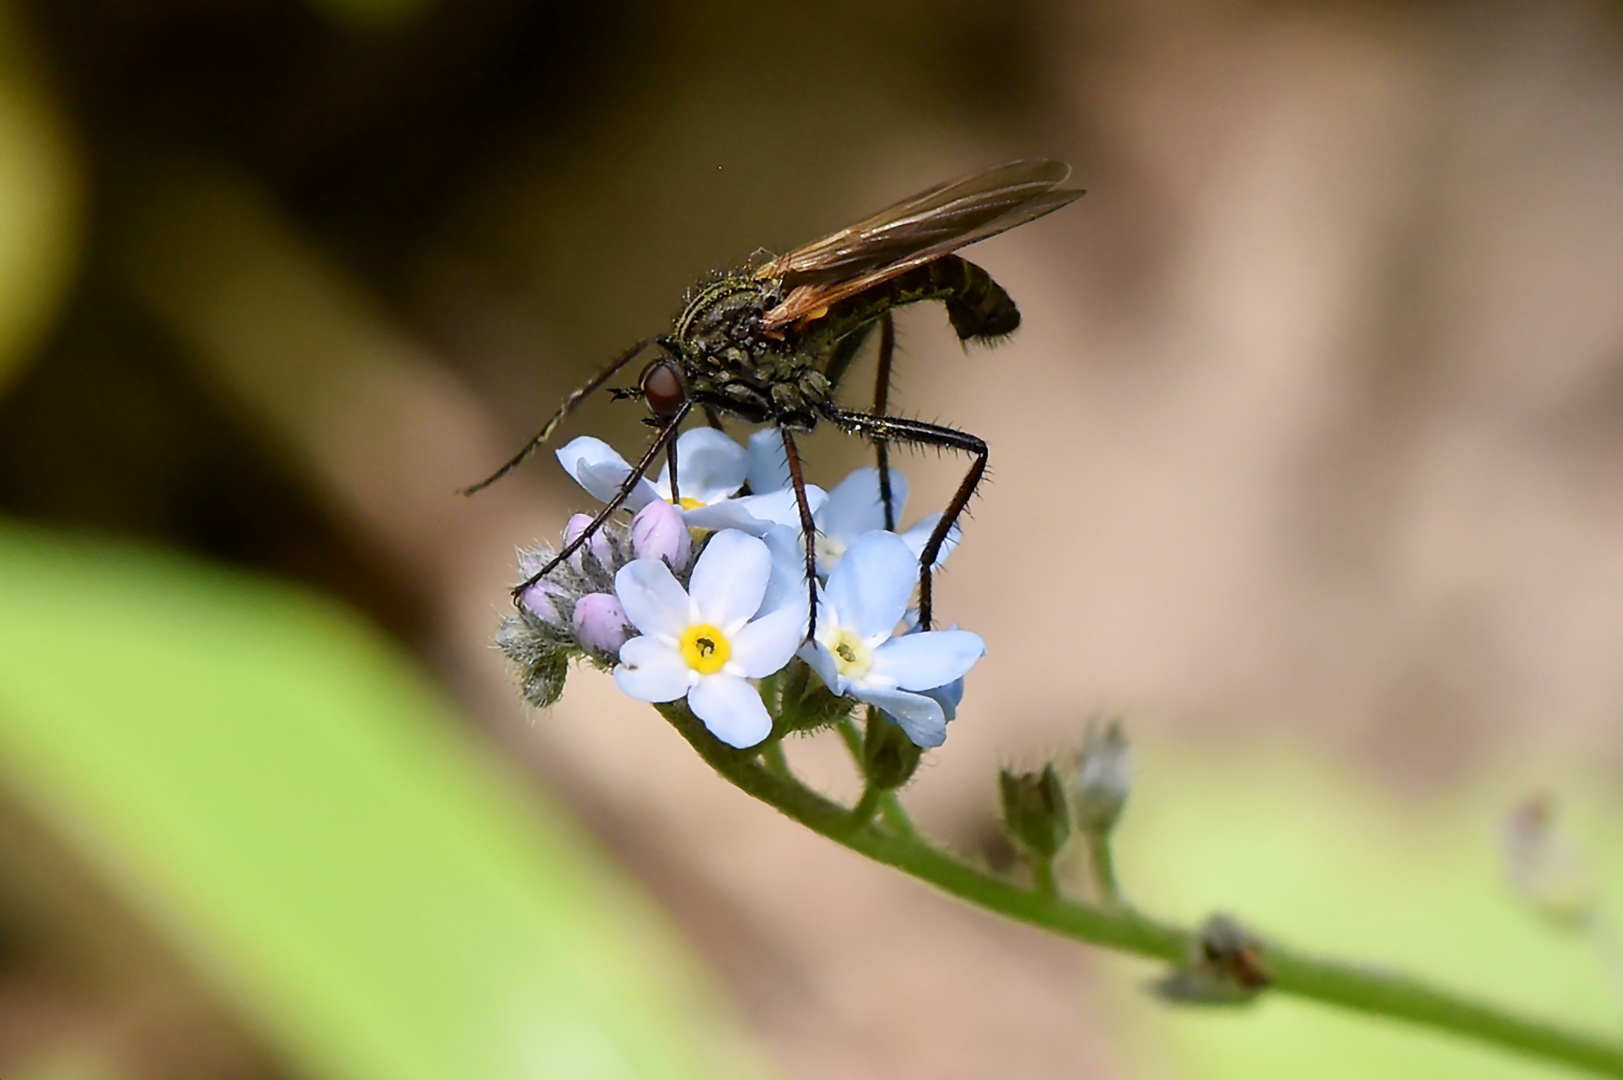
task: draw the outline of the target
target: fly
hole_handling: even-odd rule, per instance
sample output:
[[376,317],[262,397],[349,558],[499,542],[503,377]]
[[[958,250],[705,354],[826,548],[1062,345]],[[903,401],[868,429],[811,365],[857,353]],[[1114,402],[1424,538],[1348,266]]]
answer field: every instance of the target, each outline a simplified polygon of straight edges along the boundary
[[[887,452],[891,443],[952,449],[971,455],[972,463],[920,554],[919,626],[931,626],[931,566],[987,470],[988,448],[983,439],[955,428],[887,414],[894,346],[893,309],[921,301],[941,301],[960,341],[994,342],[1018,329],[1021,314],[1008,294],[986,271],[953,253],[962,248],[1055,211],[1084,194],[1061,186],[1071,173],[1065,162],[1027,158],[998,165],[925,190],[845,228],[781,256],[750,263],[694,288],[669,332],[637,342],[569,395],[533,439],[490,477],[462,491],[471,495],[506,475],[547,442],[574,407],[651,347],[660,353],[643,369],[636,388],[615,395],[643,398],[659,431],[613,498],[550,562],[512,591],[516,599],[589,541],[661,457],[666,456],[676,501],[676,435],[697,410],[718,428],[725,419],[775,426],[782,441],[806,546],[806,575],[811,604],[808,639],[815,631],[815,532],[794,433],[811,431],[823,420],[874,444],[886,527],[895,528]],[[837,404],[833,395],[874,326],[881,328],[873,409],[852,411]]]

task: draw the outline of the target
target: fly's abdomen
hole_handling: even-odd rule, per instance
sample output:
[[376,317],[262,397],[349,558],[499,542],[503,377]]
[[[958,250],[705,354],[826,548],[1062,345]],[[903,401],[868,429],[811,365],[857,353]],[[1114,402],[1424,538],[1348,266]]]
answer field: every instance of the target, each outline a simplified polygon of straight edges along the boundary
[[925,266],[944,284],[952,286],[944,299],[950,322],[962,341],[999,338],[1010,334],[1020,326],[1021,316],[1011,297],[984,269],[957,256],[948,256]]
[[872,321],[889,309],[921,301],[936,300],[944,302],[950,322],[961,340],[988,340],[1008,335],[1020,326],[1020,312],[1006,291],[982,268],[956,255],[946,255],[877,285],[841,303],[826,316],[827,325],[854,328]]

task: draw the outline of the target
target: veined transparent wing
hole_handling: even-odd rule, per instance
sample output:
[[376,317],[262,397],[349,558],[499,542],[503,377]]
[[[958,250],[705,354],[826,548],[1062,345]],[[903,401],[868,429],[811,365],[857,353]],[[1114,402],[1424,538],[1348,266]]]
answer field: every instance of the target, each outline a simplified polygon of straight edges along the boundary
[[773,330],[819,314],[821,309],[952,252],[1058,209],[1084,194],[1081,190],[1058,188],[1070,173],[1068,164],[1031,158],[1002,164],[921,192],[851,226],[765,263],[756,273],[759,278],[779,278],[789,290],[783,301],[765,314],[764,325]]

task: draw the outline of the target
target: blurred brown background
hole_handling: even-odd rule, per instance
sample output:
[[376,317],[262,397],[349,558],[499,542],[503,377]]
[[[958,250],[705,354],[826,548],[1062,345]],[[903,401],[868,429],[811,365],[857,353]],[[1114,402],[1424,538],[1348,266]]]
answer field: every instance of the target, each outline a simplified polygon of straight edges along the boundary
[[[989,640],[959,720],[908,796],[927,828],[970,851],[985,843],[995,765],[1060,746],[1096,708],[1124,711],[1133,730],[1209,740],[1287,731],[1411,793],[1450,783],[1507,754],[1559,751],[1623,766],[1623,10],[1601,3],[1398,4],[943,2],[763,4],[125,0],[33,1],[4,9],[7,54],[33,72],[59,122],[75,258],[0,402],[0,513],[185,548],[337,593],[417,652],[502,745],[569,801],[713,962],[788,1077],[1121,1076],[1089,1012],[1088,955],[969,912],[802,832],[718,782],[651,713],[585,672],[550,715],[527,715],[489,644],[517,543],[553,535],[583,499],[547,458],[471,502],[450,495],[506,458],[566,391],[626,344],[662,326],[693,279],[765,247],[783,250],[937,180],[1018,155],[1068,159],[1088,196],[1072,208],[973,251],[1021,303],[1026,327],[997,352],[963,355],[934,308],[904,317],[897,406],[985,436],[995,473],[940,590],[942,612]],[[273,1077],[284,1071],[15,810],[0,819],[0,899],[0,1048],[73,1038],[115,1046],[140,1077]],[[906,460],[915,515],[943,502],[959,472],[931,456]],[[601,401],[575,422],[628,450],[642,437],[636,408]],[[825,486],[861,459],[860,448],[820,435],[809,457]],[[834,746],[796,746],[797,760],[834,790],[846,783]]]

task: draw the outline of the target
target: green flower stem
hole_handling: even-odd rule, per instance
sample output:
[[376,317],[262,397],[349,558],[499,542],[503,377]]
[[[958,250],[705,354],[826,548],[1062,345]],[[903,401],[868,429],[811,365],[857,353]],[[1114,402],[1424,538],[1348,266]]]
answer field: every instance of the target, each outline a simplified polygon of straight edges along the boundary
[[863,751],[862,747],[863,735],[849,715],[838,720],[835,727],[859,771],[863,768]]
[[[760,764],[754,751],[735,751],[712,737],[688,710],[685,701],[656,706],[708,764],[735,786],[803,825],[863,855],[929,883],[972,904],[1083,942],[1178,965],[1188,960],[1195,932],[1152,919],[1124,907],[1104,911],[1016,885],[969,865],[915,837],[890,834],[871,825],[851,830],[851,810],[805,787],[791,776],[775,774]],[[1623,1045],[1572,1032],[1428,986],[1416,980],[1382,970],[1318,959],[1268,942],[1260,956],[1272,978],[1271,991],[1447,1031],[1538,1058],[1567,1064],[1602,1075],[1623,1077]]]
[[1039,895],[1047,899],[1058,898],[1059,890],[1053,866],[1053,859],[1038,856],[1033,859],[1032,868],[1034,887]]
[[861,829],[870,823],[878,809],[884,793],[882,789],[870,785],[865,788],[859,800],[850,810],[846,828],[850,830]]
[[894,792],[883,792],[880,802],[880,814],[890,832],[902,839],[918,842],[919,837],[908,815]]
[[780,777],[791,777],[791,771],[781,742],[773,740],[763,745],[760,752],[761,759],[767,768]]
[[1110,837],[1106,834],[1087,834],[1086,839],[1089,859],[1102,902],[1114,907],[1122,905],[1122,898],[1115,871]]
[[[894,791],[883,791],[879,797],[879,813],[889,831],[899,837],[917,840],[918,834],[908,814]],[[836,729],[844,742],[859,772],[863,769],[862,735],[853,721],[848,715],[837,722]]]

